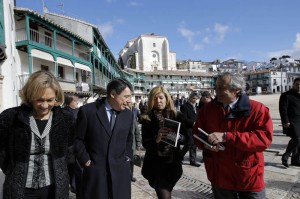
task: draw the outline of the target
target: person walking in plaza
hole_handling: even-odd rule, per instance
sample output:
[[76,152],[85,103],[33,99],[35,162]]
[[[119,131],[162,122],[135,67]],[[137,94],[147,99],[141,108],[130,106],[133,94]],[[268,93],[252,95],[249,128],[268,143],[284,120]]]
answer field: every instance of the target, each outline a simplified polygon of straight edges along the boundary
[[290,137],[291,139],[288,144],[285,152],[282,156],[282,164],[287,167],[289,167],[288,160],[292,153],[291,165],[296,166],[300,166],[300,78],[296,78],[293,83],[293,88],[288,91],[281,94],[279,101],[279,110],[281,118],[283,129],[283,133]]
[[131,108],[130,108],[133,113],[134,117],[136,120],[137,122],[140,115],[140,112],[138,108],[136,107],[136,103],[129,102],[131,103],[129,104]]
[[177,94],[177,96],[174,102],[176,110],[180,110],[180,106],[184,103],[182,103],[182,97],[181,99],[179,94]]
[[203,150],[203,158],[208,179],[211,182],[213,194],[215,199],[236,199],[240,198],[265,199],[264,168],[264,157],[263,152],[268,148],[272,141],[273,133],[273,125],[268,108],[261,103],[250,99],[244,92],[245,86],[245,81],[241,74],[223,73],[217,78],[216,85],[216,99],[212,102],[204,106],[200,111],[194,127],[193,132],[200,137],[206,137],[197,129],[200,128],[208,133],[208,142],[213,145],[211,148],[196,139],[195,140],[197,146]]
[[[142,145],[146,150],[142,170],[142,174],[148,181],[150,186],[155,189],[158,199],[171,199],[171,193],[175,185],[182,175],[182,158],[179,144],[185,141],[184,136],[180,135],[179,143],[176,148],[160,140],[167,135],[167,129],[164,125],[164,119],[167,118],[181,122],[183,121],[182,114],[176,111],[174,104],[168,91],[162,86],[157,86],[152,89],[149,96],[147,114],[142,116]],[[185,132],[185,127],[183,122],[180,129],[180,133]]]
[[[141,145],[141,133],[138,124],[137,117],[133,110],[136,109],[133,105],[131,101],[127,103],[127,108],[133,112],[133,122],[132,129],[133,143],[132,147],[133,153],[133,158],[136,154],[136,150],[138,150],[139,152]],[[133,175],[134,173],[134,158],[132,162],[131,160],[131,173],[132,171],[131,181],[134,182],[136,181],[136,179]]]
[[1,169],[5,175],[5,179],[3,187],[3,199],[30,199],[34,198],[45,199],[65,199],[69,197],[69,182],[67,165],[67,161],[68,146],[72,145],[74,141],[74,125],[75,123],[74,116],[60,107],[64,100],[64,94],[57,80],[50,72],[42,71],[37,71],[30,76],[21,91],[21,106],[10,108],[3,111],[0,115],[0,165]]
[[212,95],[207,91],[203,91],[201,94],[201,98],[200,99],[197,107],[197,111],[198,111],[206,104],[212,101],[214,99],[210,96]]
[[132,146],[132,127],[133,115],[131,111],[126,108],[127,104],[131,99],[132,93],[132,86],[127,80],[120,78],[116,78],[107,84],[107,97],[99,99],[92,103],[81,106],[77,117],[77,124],[76,128],[77,134],[75,142],[75,154],[78,161],[83,168],[80,190],[80,199],[131,199],[131,176]]
[[[68,148],[68,171],[70,179],[69,183],[70,185],[70,190],[72,193],[76,193],[77,189],[77,187],[79,188],[81,172],[81,168],[77,165],[74,152],[74,145],[73,145]],[[64,105],[63,109],[69,112],[74,116],[75,120],[77,119],[78,107],[78,96],[72,93],[70,94],[65,94],[64,99]]]
[[184,145],[182,149],[182,155],[183,159],[188,150],[189,151],[189,155],[190,165],[198,167],[200,166],[200,164],[196,162],[196,146],[194,143],[192,129],[194,125],[197,113],[196,105],[196,101],[199,99],[197,92],[192,92],[189,96],[188,101],[181,105],[180,110],[183,115],[185,124],[186,126],[186,137],[187,141]]

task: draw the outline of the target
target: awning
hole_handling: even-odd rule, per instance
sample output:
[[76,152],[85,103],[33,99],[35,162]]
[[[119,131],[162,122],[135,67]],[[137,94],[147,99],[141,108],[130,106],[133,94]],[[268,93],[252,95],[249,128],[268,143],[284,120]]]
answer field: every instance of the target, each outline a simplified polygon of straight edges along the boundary
[[61,57],[57,57],[57,62],[58,64],[62,64],[67,66],[74,67],[72,64],[73,63],[69,60]]
[[54,62],[54,60],[53,56],[49,53],[44,52],[36,49],[32,49],[31,51],[31,55],[34,57],[36,57],[41,59],[46,60],[53,62]]
[[91,72],[91,70],[89,66],[78,63],[75,63],[75,67],[79,69]]

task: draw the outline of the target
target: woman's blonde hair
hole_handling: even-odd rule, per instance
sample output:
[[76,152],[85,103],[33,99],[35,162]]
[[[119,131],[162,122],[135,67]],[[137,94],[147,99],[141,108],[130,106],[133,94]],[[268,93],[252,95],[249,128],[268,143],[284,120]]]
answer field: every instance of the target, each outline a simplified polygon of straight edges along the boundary
[[55,101],[55,106],[60,106],[64,101],[64,94],[59,83],[56,79],[53,74],[47,71],[38,71],[32,74],[31,74],[26,83],[22,89],[20,95],[22,102],[22,104],[24,104],[28,106],[32,106],[32,101],[35,100],[39,99],[44,93],[47,88],[52,88],[54,91],[56,96]]
[[171,96],[166,88],[162,86],[155,86],[150,92],[148,102],[147,112],[149,113],[153,109],[154,103],[154,99],[157,94],[162,93],[165,95],[166,99],[166,105],[165,109],[172,112],[176,115],[176,110],[174,104],[174,103]]

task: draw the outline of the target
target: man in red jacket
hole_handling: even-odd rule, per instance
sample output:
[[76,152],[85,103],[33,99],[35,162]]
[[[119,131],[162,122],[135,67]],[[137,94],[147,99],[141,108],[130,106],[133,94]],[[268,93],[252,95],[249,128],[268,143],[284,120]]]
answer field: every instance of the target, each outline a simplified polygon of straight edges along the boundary
[[[192,132],[203,138],[203,134],[198,130],[199,127],[208,133],[208,142],[212,144],[212,149],[195,139],[198,148],[203,149],[203,157],[208,178],[212,185],[213,194],[215,199],[248,198],[257,199],[261,199],[265,198],[264,172],[264,160],[263,151],[271,144],[273,132],[273,127],[272,120],[269,113],[269,109],[261,103],[251,100],[244,94],[245,86],[245,81],[241,75],[228,73],[223,73],[218,78],[216,84],[216,99],[211,102],[201,109]],[[220,145],[224,146],[226,150],[220,150]]]

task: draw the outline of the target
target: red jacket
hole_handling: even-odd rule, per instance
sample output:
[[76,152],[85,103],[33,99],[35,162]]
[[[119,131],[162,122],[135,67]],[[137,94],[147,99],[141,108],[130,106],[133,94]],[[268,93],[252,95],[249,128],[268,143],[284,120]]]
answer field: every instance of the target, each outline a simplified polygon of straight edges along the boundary
[[227,132],[226,142],[224,143],[225,149],[224,151],[213,152],[204,148],[202,143],[195,139],[195,142],[198,148],[203,149],[203,157],[208,178],[213,185],[223,189],[241,191],[259,191],[264,189],[264,160],[263,151],[271,144],[273,132],[273,124],[269,113],[269,109],[261,103],[251,100],[245,95],[239,97],[239,99],[235,107],[230,114],[226,116],[223,105],[215,100],[212,102],[204,106],[200,111],[194,127],[193,132],[200,135],[200,131],[196,130],[199,127],[208,133],[217,132]]

